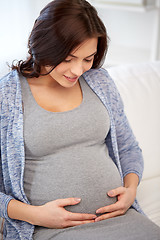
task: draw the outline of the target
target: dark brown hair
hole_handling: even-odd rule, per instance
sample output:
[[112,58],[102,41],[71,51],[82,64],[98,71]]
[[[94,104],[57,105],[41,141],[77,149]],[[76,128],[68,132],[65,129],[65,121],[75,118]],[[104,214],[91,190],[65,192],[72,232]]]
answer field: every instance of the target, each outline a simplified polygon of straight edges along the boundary
[[106,29],[103,23],[99,17],[95,8],[86,1],[84,0],[54,0],[47,5],[40,13],[40,16],[36,20],[34,24],[33,28],[28,41],[28,49],[29,56],[26,61],[18,61],[17,65],[12,64],[12,69],[16,69],[24,76],[30,78],[35,77],[39,77],[41,74],[41,66],[47,66],[47,65],[55,67],[63,61],[76,47],[89,38],[98,37],[97,53],[95,56],[92,68],[97,68],[101,66],[105,57],[107,51],[108,45],[108,38],[106,33]]

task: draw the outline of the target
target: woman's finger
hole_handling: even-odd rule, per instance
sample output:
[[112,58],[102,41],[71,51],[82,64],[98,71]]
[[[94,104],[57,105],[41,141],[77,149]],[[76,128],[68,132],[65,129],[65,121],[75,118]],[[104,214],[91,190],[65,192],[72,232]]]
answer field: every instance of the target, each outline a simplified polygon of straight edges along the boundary
[[123,187],[118,187],[118,188],[110,190],[107,194],[109,195],[107,196],[114,197],[118,195],[123,194],[125,192],[125,188]]
[[117,201],[116,203],[103,207],[96,210],[96,212],[97,214],[102,213],[107,213],[117,211],[122,208],[121,204]]
[[94,223],[96,221],[92,220],[87,220],[83,221],[70,221],[66,222],[66,224],[65,228],[68,227],[72,227],[76,226],[90,223]]
[[117,210],[119,211],[112,212],[105,214],[102,215],[96,218],[95,221],[96,222],[104,220],[115,217],[120,216],[124,214],[124,211],[122,210]]
[[77,221],[94,220],[97,216],[94,214],[90,214],[80,213],[76,213],[68,212],[67,216],[68,214],[68,220]]
[[71,205],[75,205],[79,203],[80,203],[81,199],[79,198],[67,198],[63,199],[59,199],[55,200],[55,202],[59,207],[63,207]]

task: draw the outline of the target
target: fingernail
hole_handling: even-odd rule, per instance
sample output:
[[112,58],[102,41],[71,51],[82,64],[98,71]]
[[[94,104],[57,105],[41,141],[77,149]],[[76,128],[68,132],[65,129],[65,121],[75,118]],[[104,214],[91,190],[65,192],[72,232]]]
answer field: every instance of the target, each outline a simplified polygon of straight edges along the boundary
[[112,195],[113,197],[114,193],[113,191],[109,191],[108,193],[111,197]]
[[97,209],[96,213],[100,213],[102,211],[98,210]]
[[82,200],[79,198],[75,198],[76,203],[77,202],[80,202]]
[[95,222],[101,221],[98,219],[99,218],[95,219]]

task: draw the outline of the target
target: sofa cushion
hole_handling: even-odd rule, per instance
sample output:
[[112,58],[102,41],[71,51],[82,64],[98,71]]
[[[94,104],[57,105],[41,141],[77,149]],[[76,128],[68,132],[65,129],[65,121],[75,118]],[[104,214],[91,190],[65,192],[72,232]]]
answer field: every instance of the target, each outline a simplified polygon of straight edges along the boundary
[[108,70],[113,79],[114,79],[122,97],[124,104],[126,113],[131,126],[136,137],[142,150],[144,158],[144,163],[145,165],[143,179],[147,179],[160,176],[160,62],[155,62],[153,63],[126,65],[109,68]]
[[154,222],[158,225],[160,226],[160,177],[157,177],[153,178],[144,180],[140,183],[140,187],[138,189],[137,194],[137,198],[140,203],[141,206],[144,210],[146,215]]

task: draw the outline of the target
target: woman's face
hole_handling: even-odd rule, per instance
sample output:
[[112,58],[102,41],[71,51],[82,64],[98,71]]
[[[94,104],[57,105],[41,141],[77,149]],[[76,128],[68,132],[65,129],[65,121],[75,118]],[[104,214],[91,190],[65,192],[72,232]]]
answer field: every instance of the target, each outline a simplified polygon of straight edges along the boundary
[[[70,87],[74,86],[78,80],[79,77],[85,72],[89,70],[92,66],[94,59],[94,55],[95,55],[97,51],[97,47],[98,39],[96,38],[92,38],[87,40],[78,47],[72,52],[70,54],[65,60],[61,63],[48,75],[47,76],[51,79],[53,80],[60,85],[67,88]],[[45,69],[48,73],[50,69],[52,68],[47,66]]]

